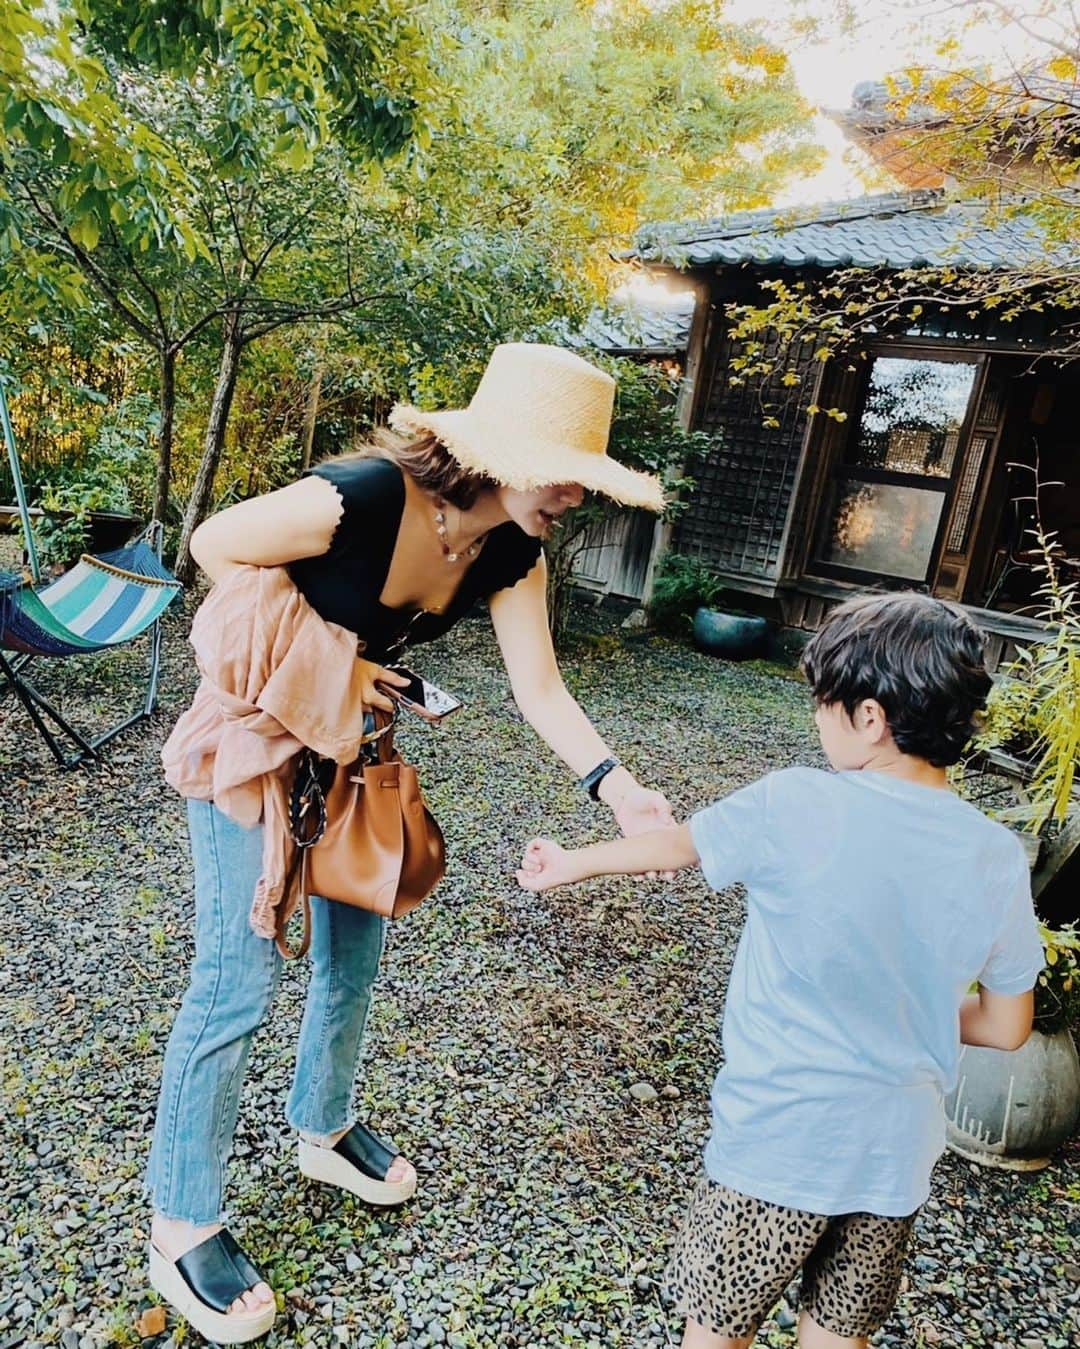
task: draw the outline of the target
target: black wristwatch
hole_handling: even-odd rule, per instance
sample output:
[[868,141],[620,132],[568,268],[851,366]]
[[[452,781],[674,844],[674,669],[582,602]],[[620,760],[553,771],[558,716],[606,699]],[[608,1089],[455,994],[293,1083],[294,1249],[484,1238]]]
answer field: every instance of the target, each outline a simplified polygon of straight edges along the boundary
[[620,765],[618,758],[610,757],[601,762],[587,774],[579,779],[579,784],[595,802],[599,800],[599,786],[603,779],[614,769]]

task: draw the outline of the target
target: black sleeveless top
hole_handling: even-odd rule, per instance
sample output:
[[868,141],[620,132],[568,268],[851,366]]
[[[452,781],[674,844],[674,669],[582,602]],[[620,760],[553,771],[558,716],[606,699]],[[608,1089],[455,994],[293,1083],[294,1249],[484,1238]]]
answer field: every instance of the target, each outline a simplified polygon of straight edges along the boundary
[[309,472],[332,483],[342,500],[343,510],[327,554],[290,563],[288,570],[299,590],[322,618],[344,626],[365,642],[364,657],[380,664],[397,655],[407,639],[409,646],[439,637],[465,616],[476,601],[515,584],[531,570],[541,553],[541,540],[529,536],[511,521],[492,529],[480,553],[466,571],[457,592],[443,612],[436,614],[421,610],[388,608],[380,600],[392,559],[405,504],[405,489],[401,469],[390,460],[375,457],[320,464]]

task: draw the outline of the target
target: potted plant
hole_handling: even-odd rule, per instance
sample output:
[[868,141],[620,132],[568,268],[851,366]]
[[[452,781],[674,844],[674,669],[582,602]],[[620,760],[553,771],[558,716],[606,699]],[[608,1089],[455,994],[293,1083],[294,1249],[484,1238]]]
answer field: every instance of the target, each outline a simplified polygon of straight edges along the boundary
[[121,402],[114,414],[104,420],[92,445],[80,459],[65,466],[41,487],[37,503],[42,513],[37,528],[39,547],[46,564],[66,567],[84,551],[105,552],[123,546],[142,523],[135,502],[148,498],[153,470],[154,419],[156,414],[147,395],[136,395]]
[[662,561],[654,586],[650,609],[651,618],[658,627],[679,630],[689,624],[696,645],[703,651],[732,660],[741,660],[762,654],[768,634],[767,619],[718,603],[724,593],[723,584],[710,569],[696,558],[669,552]]
[[1080,1023],[1080,933],[1072,926],[1060,930],[1042,927],[1047,962],[1035,990],[1035,1026],[1026,1044],[1012,1052],[965,1045],[961,1052],[958,1085],[946,1101],[948,1145],[951,1151],[977,1163],[1012,1170],[1036,1170],[1046,1166],[1055,1150],[1070,1136],[1080,1119],[1080,1063],[1072,1033]]
[[1060,549],[1038,520],[1033,534],[1040,557],[1040,616],[1047,625],[1046,638],[1019,653],[999,671],[989,700],[986,724],[958,781],[960,790],[988,813],[1018,831],[1028,846],[1033,893],[1044,917],[1070,903],[1072,910],[1053,914],[1065,923],[1042,928],[1047,963],[1035,991],[1035,1028],[1027,1044],[1012,1053],[968,1046],[963,1049],[959,1082],[948,1103],[948,1144],[953,1151],[984,1164],[1023,1170],[1043,1167],[1080,1120],[1080,1069],[1073,1033],[1080,1023],[1080,938],[1076,926],[1075,895],[1055,902],[1052,884],[1080,842],[1080,803],[1076,791],[1080,761],[1080,614],[1075,605],[1076,587],[1062,581]]
[[131,511],[128,497],[114,486],[79,478],[45,483],[38,501],[42,513],[37,530],[44,560],[49,564],[68,565],[84,551],[103,552],[123,546],[142,522]]

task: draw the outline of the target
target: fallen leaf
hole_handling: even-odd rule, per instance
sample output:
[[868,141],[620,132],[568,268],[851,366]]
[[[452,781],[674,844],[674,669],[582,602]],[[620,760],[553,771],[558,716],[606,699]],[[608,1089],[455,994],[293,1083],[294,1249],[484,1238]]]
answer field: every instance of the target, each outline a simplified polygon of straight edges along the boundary
[[148,1308],[136,1321],[134,1327],[137,1334],[144,1339],[151,1338],[163,1333],[166,1325],[166,1314],[164,1306],[159,1305]]

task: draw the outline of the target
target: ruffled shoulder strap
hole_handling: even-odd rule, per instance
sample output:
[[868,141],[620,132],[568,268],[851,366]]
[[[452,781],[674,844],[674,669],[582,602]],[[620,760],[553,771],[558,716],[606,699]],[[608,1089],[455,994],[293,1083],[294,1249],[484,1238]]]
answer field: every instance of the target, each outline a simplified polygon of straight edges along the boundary
[[401,469],[392,461],[378,456],[355,458],[350,456],[339,460],[329,460],[308,470],[308,474],[324,478],[334,486],[344,506],[328,551],[330,556],[355,555],[358,551],[389,566],[400,525],[405,502],[405,490]]
[[515,523],[510,522],[500,526],[492,532],[476,564],[475,592],[486,599],[498,591],[512,587],[532,570],[541,554],[542,546],[540,539],[528,535]]

